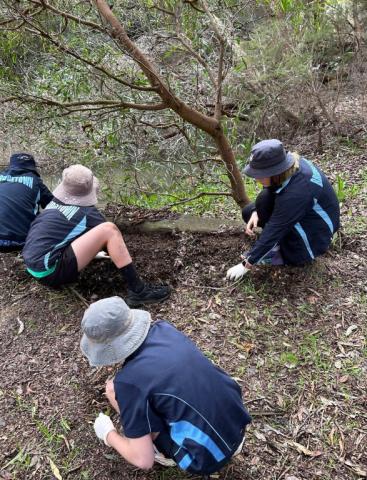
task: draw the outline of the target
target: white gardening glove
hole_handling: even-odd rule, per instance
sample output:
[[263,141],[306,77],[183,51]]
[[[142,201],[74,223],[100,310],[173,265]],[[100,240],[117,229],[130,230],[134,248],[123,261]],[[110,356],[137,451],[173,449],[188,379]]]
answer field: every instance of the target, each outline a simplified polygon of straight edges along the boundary
[[107,435],[112,431],[116,431],[116,430],[109,416],[106,415],[101,412],[100,412],[94,423],[94,429],[97,436],[100,440],[103,440],[106,446],[110,446],[107,441]]
[[244,276],[250,269],[246,268],[242,263],[240,263],[236,265],[227,270],[226,277],[229,280],[238,280]]
[[105,251],[101,251],[96,254],[95,259],[110,259],[110,257]]

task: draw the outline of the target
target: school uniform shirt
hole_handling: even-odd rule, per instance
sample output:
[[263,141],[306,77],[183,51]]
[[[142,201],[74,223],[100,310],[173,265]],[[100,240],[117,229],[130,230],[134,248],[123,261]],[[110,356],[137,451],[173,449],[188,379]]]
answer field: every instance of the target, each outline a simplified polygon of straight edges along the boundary
[[246,255],[250,264],[258,264],[275,246],[279,245],[285,264],[298,265],[311,262],[314,258],[324,253],[330,245],[333,235],[339,229],[340,213],[338,200],[330,183],[324,174],[308,160],[301,158],[300,163],[300,168],[295,174],[284,182],[281,187],[275,190],[275,199],[273,212],[255,245]]
[[29,228],[39,211],[40,205],[43,209],[52,200],[52,194],[43,183],[38,173],[32,169],[14,168],[8,169],[0,172],[0,242],[10,246],[13,244],[20,245],[24,244]]
[[174,445],[174,459],[179,467],[190,472],[208,473],[218,470],[215,466],[230,458],[242,440],[245,427],[252,420],[243,405],[240,387],[235,381],[203,355],[200,351],[187,337],[166,321],[157,321],[150,329],[146,339],[136,352],[131,355],[117,374],[114,381],[116,399],[119,406],[124,435],[129,438],[138,438],[153,432],[168,432]]
[[67,205],[58,200],[54,197],[44,210],[35,220],[30,228],[22,254],[29,273],[37,278],[42,278],[54,272],[58,261],[61,257],[64,250],[77,238],[96,226],[106,221],[102,214],[93,206],[87,207],[83,206]]

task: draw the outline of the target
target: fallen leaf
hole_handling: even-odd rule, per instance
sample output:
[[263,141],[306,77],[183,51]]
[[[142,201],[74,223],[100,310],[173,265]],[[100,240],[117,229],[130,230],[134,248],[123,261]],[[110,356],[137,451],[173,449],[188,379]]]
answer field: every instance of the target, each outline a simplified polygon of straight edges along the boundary
[[222,301],[219,295],[217,295],[216,294],[215,299],[217,305],[221,305],[222,303]]
[[354,331],[358,328],[358,326],[354,324],[350,326],[349,326],[346,331],[345,334],[347,337]]
[[236,342],[234,343],[237,348],[246,352],[246,353],[250,353],[255,347],[255,345],[251,343],[246,342],[238,343]]
[[334,445],[335,439],[334,437],[335,435],[336,430],[335,427],[333,427],[329,434],[329,439],[332,446]]
[[336,360],[334,364],[335,368],[340,369],[342,368],[342,364],[341,360]]
[[339,460],[346,465],[352,469],[354,473],[361,477],[367,477],[367,471],[362,468],[361,466],[354,464],[349,460],[344,460],[340,458]]
[[265,435],[260,432],[256,430],[254,432],[254,436],[259,440],[266,442],[266,438]]
[[24,330],[24,324],[19,318],[18,316],[17,321],[19,325],[19,328],[17,334],[18,335],[20,335]]
[[54,476],[57,480],[62,480],[62,477],[58,468],[49,456],[48,458],[52,472]]
[[298,452],[303,454],[307,456],[314,457],[322,456],[323,452],[319,450],[313,451],[310,450],[301,444],[291,441],[289,442],[288,442],[291,446],[295,447]]
[[346,383],[349,379],[350,378],[349,375],[345,375],[339,378],[339,383]]

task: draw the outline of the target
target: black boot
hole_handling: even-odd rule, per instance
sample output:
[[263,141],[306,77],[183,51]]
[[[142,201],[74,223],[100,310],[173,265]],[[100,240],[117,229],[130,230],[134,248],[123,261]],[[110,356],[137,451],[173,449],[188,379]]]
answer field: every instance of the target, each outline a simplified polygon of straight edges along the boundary
[[171,291],[170,287],[166,285],[153,285],[145,284],[142,290],[138,292],[135,292],[131,290],[128,290],[128,295],[126,301],[129,307],[137,307],[143,305],[158,303],[162,302],[167,299],[170,295]]

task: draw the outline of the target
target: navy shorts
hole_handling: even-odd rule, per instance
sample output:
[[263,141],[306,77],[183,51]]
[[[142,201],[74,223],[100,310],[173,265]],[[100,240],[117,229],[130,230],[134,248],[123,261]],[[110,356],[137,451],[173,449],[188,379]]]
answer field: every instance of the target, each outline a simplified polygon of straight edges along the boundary
[[197,464],[201,464],[200,468],[195,467],[195,465],[185,468],[180,467],[180,462],[186,454],[171,438],[168,430],[160,432],[156,439],[155,438],[154,443],[159,452],[163,454],[166,457],[174,460],[178,466],[189,473],[196,474],[209,475],[222,469],[230,460],[233,454],[237,449],[243,440],[244,430],[241,436],[240,440],[233,450],[232,454],[218,462],[213,461],[207,462],[193,462]]
[[42,284],[50,287],[57,288],[63,285],[73,283],[77,281],[79,272],[78,273],[78,269],[77,260],[71,245],[69,245],[63,252],[62,256],[58,261],[55,271],[51,274],[47,276],[38,279]]
[[22,250],[22,249],[24,246],[24,242],[20,242],[9,240],[0,240],[0,252],[7,253],[5,252],[10,252]]

